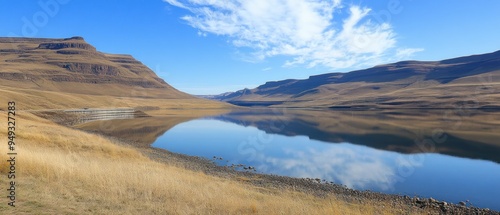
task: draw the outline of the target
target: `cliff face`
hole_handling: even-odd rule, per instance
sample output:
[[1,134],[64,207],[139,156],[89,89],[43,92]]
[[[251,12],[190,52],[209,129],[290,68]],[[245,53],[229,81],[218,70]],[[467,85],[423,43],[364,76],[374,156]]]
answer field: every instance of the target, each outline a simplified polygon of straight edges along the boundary
[[86,94],[96,94],[120,96],[137,96],[137,91],[141,91],[141,96],[164,98],[194,98],[173,88],[146,66],[129,55],[106,54],[98,51],[81,37],[74,37],[65,39],[12,38],[0,38],[0,86],[22,86],[26,88],[34,89]]
[[70,48],[81,49],[95,52],[96,48],[86,43],[82,37],[71,37],[73,38],[64,39],[61,41],[54,41],[43,43],[41,43],[38,47],[38,49],[50,49],[52,50]]

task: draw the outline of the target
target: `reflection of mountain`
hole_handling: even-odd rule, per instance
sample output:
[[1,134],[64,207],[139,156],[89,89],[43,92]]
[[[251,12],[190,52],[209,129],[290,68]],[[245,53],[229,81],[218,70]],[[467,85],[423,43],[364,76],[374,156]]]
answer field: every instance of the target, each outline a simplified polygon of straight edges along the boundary
[[97,132],[109,136],[132,142],[140,144],[142,146],[147,147],[154,142],[157,138],[176,125],[189,120],[193,118],[179,117],[146,117],[148,118],[125,119],[112,120],[98,121],[94,121],[75,126],[77,128],[89,131]]
[[194,112],[172,111],[170,116],[160,116],[129,119],[125,119],[105,120],[88,122],[74,126],[76,128],[88,131],[100,133],[102,134],[138,144],[144,147],[149,147],[156,139],[167,131],[179,124],[198,118],[212,115],[221,114],[227,111],[220,109],[222,110],[202,111]]
[[[440,112],[373,112],[359,111],[355,112],[347,111],[291,110],[237,111],[212,118],[245,126],[253,126],[268,133],[279,134],[289,136],[303,135],[316,140],[334,143],[340,143],[347,142],[379,149],[405,153],[437,153],[468,158],[488,160],[500,163],[500,113],[468,113],[462,112],[458,115],[449,114],[444,111]],[[103,134],[138,143],[144,146],[148,146],[164,133],[173,127],[181,123],[204,116],[209,114],[193,115],[154,117],[118,120],[97,121],[74,126],[83,130],[96,131]],[[440,135],[440,131],[445,133]],[[422,145],[416,143],[426,143]]]
[[312,139],[335,143],[347,142],[379,149],[407,153],[437,153],[468,158],[489,160],[500,163],[500,142],[500,113],[490,113],[486,114],[470,113],[468,117],[457,115],[451,115],[444,112],[410,113],[391,112],[385,113],[367,112],[312,111],[298,110],[287,110],[286,114],[280,111],[242,112],[235,112],[217,117],[216,119],[235,123],[246,126],[252,126],[269,133],[291,136],[304,135]]

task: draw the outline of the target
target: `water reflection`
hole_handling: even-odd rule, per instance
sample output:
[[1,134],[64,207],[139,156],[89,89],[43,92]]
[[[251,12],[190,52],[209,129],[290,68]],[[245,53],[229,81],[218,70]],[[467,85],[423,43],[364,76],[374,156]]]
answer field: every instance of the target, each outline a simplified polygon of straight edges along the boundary
[[453,202],[469,200],[475,205],[499,210],[496,200],[500,192],[500,113],[489,113],[471,112],[467,115],[450,113],[445,111],[413,112],[363,112],[303,110],[254,110],[236,112],[200,119],[193,117],[155,117],[130,120],[110,120],[105,123],[93,122],[77,126],[83,129],[100,131],[109,135],[130,140],[138,141],[175,152],[204,157],[209,159],[215,156],[223,158],[219,165],[242,164],[254,166],[258,172],[296,177],[319,178],[361,190],[371,190],[389,193],[426,196]]
[[439,153],[468,158],[490,160],[500,164],[500,113],[471,112],[458,114],[448,110],[439,111],[399,112],[393,111],[379,112],[299,110],[285,110],[266,110],[247,112],[235,112],[212,118],[219,120],[230,122],[245,126],[252,126],[269,133],[290,136],[304,135],[312,139],[333,143],[341,143],[346,142],[359,145],[363,145],[373,148],[409,154],[414,153]]
[[318,178],[344,185],[348,187],[363,190],[376,188],[376,190],[385,191],[394,190],[395,177],[396,173],[389,160],[382,152],[366,150],[366,148],[360,147],[351,147],[347,146],[323,148],[316,143],[312,143],[318,146],[312,146],[302,149],[283,148],[283,152],[286,157],[278,157],[262,153],[258,155],[257,170],[264,172],[303,178]]

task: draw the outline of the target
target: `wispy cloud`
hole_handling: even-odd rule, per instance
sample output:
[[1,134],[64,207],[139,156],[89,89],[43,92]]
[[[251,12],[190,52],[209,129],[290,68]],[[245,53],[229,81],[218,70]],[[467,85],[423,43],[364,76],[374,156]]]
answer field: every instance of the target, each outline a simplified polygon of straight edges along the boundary
[[415,53],[423,51],[425,49],[417,48],[400,48],[402,49],[397,49],[396,54],[396,58],[405,59],[410,57]]
[[272,69],[271,67],[267,67],[267,68],[262,69],[262,71],[268,71]]
[[[307,67],[314,67],[320,65],[335,69],[349,68],[350,67],[377,63],[389,60],[397,60],[421,50],[417,49],[396,49],[396,35],[390,23],[378,23],[368,17],[371,9],[355,5],[344,8],[340,0],[327,1],[317,0],[227,0],[223,1],[205,0],[163,0],[171,5],[188,10],[190,14],[181,17],[187,23],[201,32],[224,36],[228,37],[230,42],[237,47],[248,47],[254,50],[251,54],[255,59],[261,60],[276,56],[290,56],[283,66],[303,65]],[[342,11],[348,11],[348,16],[341,18],[336,18]]]

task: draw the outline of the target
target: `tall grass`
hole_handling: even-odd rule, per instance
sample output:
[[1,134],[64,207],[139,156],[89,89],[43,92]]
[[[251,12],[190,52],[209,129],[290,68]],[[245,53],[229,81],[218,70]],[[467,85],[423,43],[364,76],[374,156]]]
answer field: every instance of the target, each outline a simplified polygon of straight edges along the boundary
[[[321,198],[290,190],[267,189],[254,187],[235,180],[220,178],[152,161],[134,149],[119,145],[99,136],[60,126],[25,112],[18,120],[18,161],[17,166],[18,200],[16,209],[0,204],[0,213],[35,214],[241,214],[392,214],[402,212],[397,208],[392,208],[383,203],[368,202],[364,204],[352,204],[339,200],[333,196]],[[2,162],[0,170],[3,176],[7,170],[6,163]],[[6,147],[1,147],[0,158],[5,159]],[[1,177],[0,182],[2,186],[7,183],[6,177]],[[0,132],[0,140],[6,140],[5,132]],[[0,123],[0,131],[6,130],[5,123]],[[0,119],[5,118],[5,114],[0,112]]]

